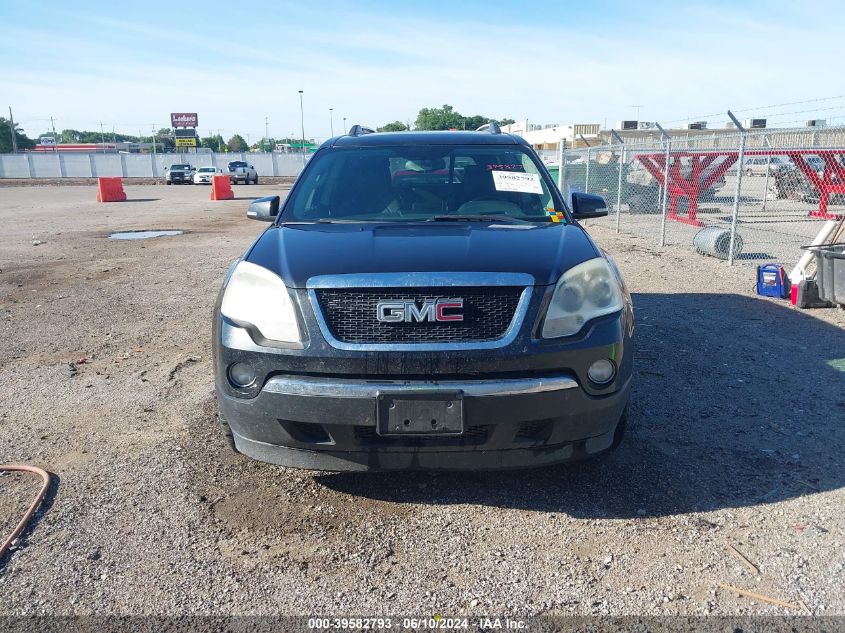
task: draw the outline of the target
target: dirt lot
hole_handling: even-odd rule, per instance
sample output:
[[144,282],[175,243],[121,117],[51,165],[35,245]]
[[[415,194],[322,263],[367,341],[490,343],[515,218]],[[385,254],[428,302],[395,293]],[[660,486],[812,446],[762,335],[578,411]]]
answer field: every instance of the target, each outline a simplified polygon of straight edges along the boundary
[[[245,613],[446,614],[693,614],[786,613],[790,611],[717,588],[723,582],[797,604],[817,614],[845,614],[845,310],[802,311],[752,295],[753,271],[671,248],[660,251],[642,238],[615,235],[601,220],[589,223],[594,236],[616,256],[636,297],[638,365],[630,435],[617,453],[597,461],[536,471],[483,474],[319,474],[259,464],[228,452],[217,432],[210,363],[211,310],[225,268],[264,228],[243,216],[249,197],[274,192],[275,186],[237,187],[235,201],[209,202],[207,188],[128,185],[129,202],[97,205],[93,186],[9,187],[0,189],[0,312],[3,345],[0,357],[0,461],[42,464],[57,476],[43,513],[29,534],[0,564],[0,613],[123,614]],[[7,533],[38,481],[0,476],[0,531]],[[105,239],[112,230],[183,229],[185,235],[132,242]],[[730,543],[759,569],[758,575],[725,548]]]

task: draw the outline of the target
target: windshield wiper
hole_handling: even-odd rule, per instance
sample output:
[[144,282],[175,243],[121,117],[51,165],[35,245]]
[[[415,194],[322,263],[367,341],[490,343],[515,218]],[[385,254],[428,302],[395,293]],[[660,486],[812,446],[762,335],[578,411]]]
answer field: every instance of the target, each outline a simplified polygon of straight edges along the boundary
[[454,215],[439,215],[426,219],[427,222],[452,221],[467,221],[492,222],[514,224],[521,224],[527,221],[507,215],[464,215],[456,214]]

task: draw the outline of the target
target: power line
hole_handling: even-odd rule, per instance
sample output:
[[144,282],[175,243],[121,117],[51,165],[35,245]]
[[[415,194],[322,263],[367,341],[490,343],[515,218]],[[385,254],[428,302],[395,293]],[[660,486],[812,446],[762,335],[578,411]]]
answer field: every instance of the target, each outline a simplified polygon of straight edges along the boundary
[[834,106],[834,107],[803,110],[770,114],[766,116],[769,118],[773,118],[781,116],[787,116],[796,114],[800,114],[820,112],[841,110],[845,109],[845,107],[841,106]]
[[[733,113],[754,111],[786,106],[827,101],[844,98],[845,95],[840,95],[828,97],[775,104],[738,109],[732,109]],[[673,120],[664,121],[667,123],[672,123],[690,120],[691,119],[705,119],[710,117],[721,116],[725,116],[725,111],[715,113],[696,115]]]

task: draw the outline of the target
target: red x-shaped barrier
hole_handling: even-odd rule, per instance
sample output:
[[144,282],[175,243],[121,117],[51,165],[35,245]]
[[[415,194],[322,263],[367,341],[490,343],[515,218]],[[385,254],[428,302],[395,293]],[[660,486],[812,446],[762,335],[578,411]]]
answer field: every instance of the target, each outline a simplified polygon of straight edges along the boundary
[[[667,219],[700,227],[704,224],[697,219],[698,203],[701,192],[706,191],[734,165],[738,158],[738,151],[682,151],[670,153]],[[819,195],[819,209],[810,212],[809,216],[827,219],[839,217],[828,212],[829,199],[832,194],[845,193],[845,149],[807,150],[746,150],[744,156],[788,156],[807,178]],[[637,158],[662,187],[667,185],[664,180],[666,154],[662,153],[636,154]],[[820,156],[825,164],[821,177],[805,159],[809,156]],[[678,208],[681,197],[688,200],[687,214],[679,214]],[[688,166],[682,171],[682,159],[687,159]]]
[[[845,163],[836,157],[845,158],[845,150],[817,150],[812,152],[789,151],[785,152],[813,185],[819,194],[819,207],[817,211],[810,212],[810,216],[826,219],[833,219],[840,216],[828,213],[828,205],[831,194],[845,194]],[[807,154],[820,156],[825,164],[821,177],[806,161]]]

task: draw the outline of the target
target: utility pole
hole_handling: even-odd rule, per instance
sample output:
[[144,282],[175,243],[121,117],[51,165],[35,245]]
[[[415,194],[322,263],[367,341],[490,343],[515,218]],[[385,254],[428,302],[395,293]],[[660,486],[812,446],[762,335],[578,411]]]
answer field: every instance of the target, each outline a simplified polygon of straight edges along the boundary
[[153,123],[152,130],[152,142],[153,148],[152,146],[153,151],[153,155],[157,154],[156,153],[156,144],[155,140],[156,136],[156,131],[155,126]]
[[50,119],[54,142],[54,153],[57,153],[57,145],[58,141],[56,135],[55,127],[54,123],[54,119],[51,115]]
[[116,146],[116,138],[115,131],[115,127],[113,126],[113,142]]
[[342,131],[345,135],[347,130],[346,125],[346,117],[343,117],[343,129]]
[[301,150],[304,156],[305,150],[305,144],[304,121],[304,116],[303,93],[303,89],[298,91],[300,97],[301,115],[301,127],[302,145]]
[[104,130],[103,123],[101,120],[100,124],[101,130],[101,143],[103,151],[104,154],[105,152],[105,143]]
[[16,129],[11,106],[9,107],[10,121],[10,126],[12,147],[12,151],[16,154],[17,152]]
[[263,146],[264,151],[266,151],[266,148],[269,143],[269,118],[265,116],[265,136]]
[[334,136],[333,127],[333,108],[329,108],[330,116],[330,128],[332,138]]
[[10,122],[11,135],[12,149],[13,153],[17,153],[17,147],[15,127],[11,106],[9,106]]
[[639,118],[640,108],[643,107],[642,104],[635,104],[630,106],[628,106],[636,109],[636,119],[639,125]]

